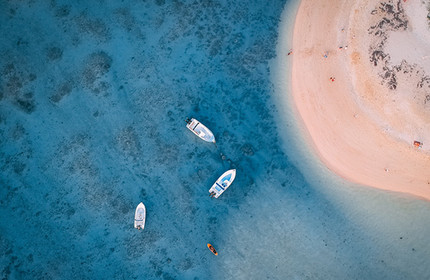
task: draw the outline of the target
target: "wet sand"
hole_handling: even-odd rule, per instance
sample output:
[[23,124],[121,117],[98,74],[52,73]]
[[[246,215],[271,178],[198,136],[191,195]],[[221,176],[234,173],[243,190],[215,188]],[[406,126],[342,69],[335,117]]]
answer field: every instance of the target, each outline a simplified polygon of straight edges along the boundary
[[[303,0],[300,4],[295,23],[293,36],[292,71],[292,87],[294,103],[307,130],[307,136],[319,156],[329,169],[350,181],[386,190],[407,193],[430,200],[430,79],[426,61],[430,48],[428,41],[420,39],[429,37],[428,30],[424,27],[427,19],[421,11],[426,10],[416,1],[384,1],[367,0],[358,2],[339,0],[327,0],[317,1]],[[422,143],[420,147],[414,146],[414,140]],[[291,50],[284,50],[286,55]]]

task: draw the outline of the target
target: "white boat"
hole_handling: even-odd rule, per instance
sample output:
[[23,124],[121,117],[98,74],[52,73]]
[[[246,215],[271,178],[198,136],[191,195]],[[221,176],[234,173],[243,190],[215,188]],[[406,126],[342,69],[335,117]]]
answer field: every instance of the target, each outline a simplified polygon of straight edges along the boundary
[[217,198],[231,185],[235,178],[236,174],[236,169],[231,169],[222,174],[219,178],[210,189],[209,192],[211,197],[213,197]]
[[134,227],[140,230],[141,229],[143,230],[145,225],[146,215],[146,209],[145,205],[141,202],[137,207],[135,213]]
[[187,124],[186,127],[190,130],[196,135],[203,140],[208,142],[212,142],[215,143],[215,138],[212,132],[205,126],[197,120],[193,118],[191,118],[191,120],[187,118],[186,120]]

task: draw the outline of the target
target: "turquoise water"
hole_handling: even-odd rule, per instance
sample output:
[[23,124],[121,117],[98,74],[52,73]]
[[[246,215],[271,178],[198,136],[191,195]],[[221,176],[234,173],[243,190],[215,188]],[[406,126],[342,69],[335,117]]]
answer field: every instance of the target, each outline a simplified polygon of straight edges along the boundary
[[[295,125],[294,114],[280,104],[279,95],[288,93],[273,78],[277,62],[284,65],[277,49],[279,31],[287,20],[294,16],[296,5],[286,5],[285,1],[44,1],[1,1],[0,86],[0,270],[2,279],[420,279],[429,278],[430,203],[407,196],[378,191],[346,183],[327,171],[312,154],[297,143],[301,130]],[[237,168],[236,182],[218,199],[209,199],[208,190],[223,171]],[[195,117],[211,129],[217,140],[217,146],[202,141],[185,128],[185,117]],[[133,229],[134,209],[141,200],[147,207],[145,231]],[[214,256],[206,247],[207,242],[213,244],[220,255]]]

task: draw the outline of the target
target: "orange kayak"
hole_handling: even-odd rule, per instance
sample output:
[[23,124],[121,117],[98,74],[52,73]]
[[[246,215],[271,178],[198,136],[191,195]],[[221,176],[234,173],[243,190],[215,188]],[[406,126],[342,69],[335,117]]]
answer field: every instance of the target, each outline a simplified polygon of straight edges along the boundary
[[218,255],[217,251],[215,249],[212,245],[208,243],[207,246],[212,253],[216,255]]

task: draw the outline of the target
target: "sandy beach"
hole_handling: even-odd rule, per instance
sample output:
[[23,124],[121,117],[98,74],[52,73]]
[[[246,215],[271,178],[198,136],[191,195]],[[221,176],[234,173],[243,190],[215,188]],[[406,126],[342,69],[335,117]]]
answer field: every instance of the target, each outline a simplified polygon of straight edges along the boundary
[[[420,1],[389,1],[367,0],[360,1],[330,0],[313,1],[301,0],[294,27],[292,53],[288,55],[292,61],[292,87],[294,103],[307,130],[307,135],[315,150],[327,167],[339,175],[353,182],[386,190],[407,193],[430,200],[430,40],[428,8]],[[285,50],[286,56],[291,50]]]

